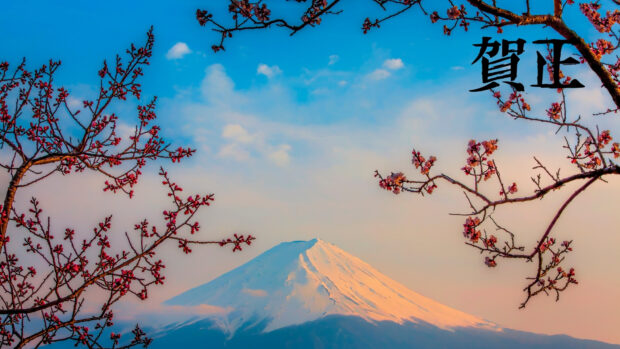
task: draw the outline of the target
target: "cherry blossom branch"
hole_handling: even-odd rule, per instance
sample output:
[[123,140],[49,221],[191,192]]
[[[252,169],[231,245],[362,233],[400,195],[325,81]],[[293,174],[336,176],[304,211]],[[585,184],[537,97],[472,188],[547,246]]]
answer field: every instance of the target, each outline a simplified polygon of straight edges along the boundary
[[[237,235],[219,240],[202,240],[193,237],[200,232],[200,224],[194,219],[198,210],[210,205],[214,199],[213,194],[182,196],[182,187],[171,181],[163,167],[159,173],[172,201],[172,207],[162,213],[164,224],[160,226],[153,225],[146,219],[135,225],[133,234],[113,232],[111,214],[98,222],[90,233],[68,227],[63,231],[52,231],[51,217],[44,217],[42,205],[33,197],[26,212],[21,212],[16,204],[21,189],[46,180],[56,173],[67,175],[88,170],[106,177],[103,191],[122,192],[133,198],[133,189],[148,162],[167,159],[175,163],[194,154],[195,150],[181,147],[175,149],[160,136],[160,127],[155,124],[156,99],[138,107],[134,133],[124,138],[117,134],[118,116],[109,111],[112,106],[132,96],[139,100],[141,93],[140,77],[151,56],[154,40],[151,27],[143,47],[130,46],[125,57],[117,56],[112,66],[105,61],[98,73],[100,89],[95,100],[82,100],[82,108],[75,109],[68,104],[69,90],[55,86],[54,77],[61,63],[53,61],[39,69],[28,71],[24,60],[9,73],[9,63],[0,64],[0,165],[10,176],[3,203],[0,207],[0,346],[33,347],[58,342],[69,341],[93,348],[101,348],[104,337],[113,325],[113,307],[120,300],[130,295],[145,300],[151,287],[165,283],[165,262],[157,257],[162,245],[168,241],[175,243],[186,254],[191,252],[190,245],[217,244],[221,246],[231,245],[233,253],[256,239],[250,235]],[[125,345],[119,345],[120,334],[112,332],[109,338],[115,348],[127,348],[151,343],[138,325]],[[99,310],[86,313],[85,308]]]

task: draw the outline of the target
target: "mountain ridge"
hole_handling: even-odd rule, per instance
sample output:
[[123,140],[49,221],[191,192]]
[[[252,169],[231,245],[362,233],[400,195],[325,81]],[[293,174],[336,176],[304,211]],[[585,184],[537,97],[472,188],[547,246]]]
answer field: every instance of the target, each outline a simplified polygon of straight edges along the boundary
[[400,324],[388,321],[369,322],[357,317],[349,316],[331,315],[316,320],[263,333],[260,327],[256,328],[241,329],[231,338],[217,328],[209,319],[204,319],[187,326],[179,326],[154,335],[153,348],[188,347],[205,347],[235,349],[258,348],[290,348],[303,349],[326,348],[381,348],[404,349],[408,348],[425,349],[445,348],[474,349],[519,349],[523,348],[536,349],[560,348],[567,349],[618,349],[620,346],[586,339],[578,339],[565,335],[545,335],[506,329],[500,332],[473,328],[456,328],[452,331],[443,330],[428,324],[407,322]]
[[358,258],[329,243],[319,239],[281,243],[241,266],[209,282],[189,290],[166,301],[165,305],[197,306],[203,304],[232,309],[225,315],[220,315],[219,319],[225,329],[232,334],[238,328],[249,321],[260,322],[267,321],[266,332],[332,315],[358,316],[370,322],[388,320],[398,323],[411,322],[426,322],[446,330],[456,327],[472,327],[493,330],[501,330],[498,326],[490,322],[446,306],[410,290],[401,284],[389,278]]

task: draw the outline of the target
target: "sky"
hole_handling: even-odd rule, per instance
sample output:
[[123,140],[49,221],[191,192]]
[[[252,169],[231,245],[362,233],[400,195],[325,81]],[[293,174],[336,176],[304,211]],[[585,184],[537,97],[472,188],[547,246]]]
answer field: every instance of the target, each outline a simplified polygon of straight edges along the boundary
[[[415,11],[399,17],[364,35],[360,28],[364,18],[376,16],[377,8],[370,1],[328,18],[319,26],[292,36],[279,29],[241,33],[226,42],[226,50],[215,54],[210,50],[218,35],[198,25],[193,15],[197,8],[209,9],[222,19],[226,6],[224,1],[131,1],[82,2],[62,1],[12,1],[4,4],[0,19],[0,31],[3,35],[0,59],[15,63],[25,56],[31,68],[53,58],[63,61],[56,80],[68,88],[76,102],[94,94],[101,62],[123,52],[133,42],[143,42],[147,30],[153,25],[156,42],[152,60],[142,80],[144,98],[158,96],[157,115],[164,137],[175,145],[189,145],[199,150],[194,157],[180,165],[164,164],[174,178],[188,191],[215,193],[217,201],[200,215],[204,238],[218,239],[239,232],[257,236],[256,243],[239,254],[216,248],[197,249],[188,257],[173,247],[165,251],[171,261],[166,271],[167,284],[155,291],[146,307],[156,308],[158,303],[232,269],[281,242],[318,237],[335,244],[413,290],[447,305],[510,328],[549,334],[561,333],[620,344],[620,298],[618,214],[620,181],[611,177],[607,183],[596,183],[570,206],[556,228],[558,239],[574,239],[575,250],[565,262],[577,268],[579,285],[564,292],[558,304],[552,297],[537,297],[523,310],[518,309],[531,265],[500,261],[498,268],[487,269],[481,256],[463,243],[462,220],[447,213],[467,211],[468,206],[461,193],[444,185],[433,196],[393,195],[379,189],[373,170],[415,172],[410,163],[411,147],[438,157],[437,167],[458,177],[464,164],[468,139],[500,139],[497,160],[506,175],[527,190],[535,189],[528,178],[533,175],[534,155],[563,173],[573,172],[562,150],[562,134],[537,125],[514,121],[499,113],[491,94],[468,92],[481,85],[480,64],[472,64],[483,36],[512,40],[523,38],[527,41],[517,74],[532,105],[543,107],[555,93],[530,87],[535,81],[536,46],[530,42],[557,36],[542,27],[508,30],[501,36],[474,28],[444,36],[441,27]],[[54,177],[23,194],[24,199],[35,193],[58,223],[87,227],[107,212],[115,214],[114,228],[122,230],[143,218],[159,214],[167,200],[156,176],[157,163],[136,189],[136,198],[131,200],[101,193],[103,179],[95,176]],[[566,68],[587,87],[568,92],[569,111],[604,129],[618,130],[617,116],[595,118],[590,115],[612,104],[589,70],[578,66]],[[546,200],[497,213],[531,244],[568,192],[558,191]],[[113,106],[127,127],[134,122],[137,100]],[[589,39],[595,34],[577,11],[568,12],[567,19]],[[273,8],[294,19],[295,2]]]

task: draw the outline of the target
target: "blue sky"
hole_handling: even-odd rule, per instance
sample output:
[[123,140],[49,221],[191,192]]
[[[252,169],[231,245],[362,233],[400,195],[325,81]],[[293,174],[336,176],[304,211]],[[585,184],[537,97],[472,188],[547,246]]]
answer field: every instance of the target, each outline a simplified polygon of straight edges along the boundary
[[[0,27],[5,36],[1,54],[13,61],[25,56],[33,64],[40,64],[50,58],[61,59],[64,63],[61,76],[71,77],[70,83],[93,83],[95,76],[94,71],[103,59],[123,50],[130,42],[140,42],[151,24],[155,27],[156,45],[151,74],[145,76],[144,81],[147,91],[162,97],[174,97],[178,88],[195,85],[200,81],[198,72],[209,64],[220,63],[232,68],[228,72],[238,88],[245,89],[266,83],[264,77],[256,75],[256,67],[261,63],[278,66],[286,77],[303,77],[306,72],[327,68],[331,55],[338,55],[338,61],[329,68],[337,71],[360,72],[371,70],[384,58],[399,57],[406,62],[409,70],[403,77],[404,83],[423,82],[426,88],[442,88],[448,84],[457,84],[465,78],[479,76],[479,66],[469,65],[478,52],[471,44],[480,42],[480,31],[471,36],[457,30],[449,39],[442,34],[441,25],[434,25],[417,11],[413,11],[384,24],[381,29],[362,34],[361,23],[366,16],[376,17],[378,7],[369,1],[360,6],[348,8],[340,15],[327,18],[324,24],[312,30],[302,31],[291,38],[285,30],[275,29],[267,33],[258,31],[241,33],[227,43],[227,51],[216,55],[211,52],[210,46],[217,41],[217,35],[198,25],[194,18],[194,10],[199,7],[209,9],[222,19],[226,17],[225,2],[184,1],[180,3],[148,2],[139,1],[128,3],[113,1],[102,3],[61,1],[53,3],[37,1],[12,2],[4,7]],[[167,61],[165,53],[177,42],[185,42],[194,53],[173,61]],[[510,38],[522,37],[536,39],[544,38],[544,31],[539,28],[520,28],[518,32],[508,30],[505,37]],[[310,88],[297,85],[295,89],[297,101],[307,101]],[[460,71],[453,71],[454,66],[466,68]],[[484,34],[494,36],[494,30],[489,30]],[[534,46],[529,46],[527,51],[533,51]],[[295,7],[285,6],[285,11]],[[533,69],[534,62],[527,67]],[[291,17],[288,11],[285,16]]]
[[[31,66],[41,65],[50,58],[62,60],[63,66],[57,80],[66,85],[92,86],[97,80],[95,74],[104,58],[111,59],[115,53],[121,53],[131,42],[140,43],[151,24],[155,27],[156,44],[151,67],[143,79],[145,95],[171,99],[190,88],[200,88],[205,68],[213,64],[221,64],[237,89],[243,91],[262,88],[271,83],[286,85],[294,102],[301,106],[306,106],[328,95],[332,101],[355,94],[369,100],[382,111],[396,104],[406,95],[449,90],[459,94],[454,97],[480,102],[490,100],[486,93],[465,93],[470,89],[480,86],[480,65],[470,65],[478,50],[472,44],[480,42],[482,34],[475,30],[472,36],[458,29],[448,38],[442,34],[441,25],[434,25],[416,10],[399,17],[364,35],[360,29],[365,16],[376,17],[378,7],[370,1],[347,9],[341,15],[329,17],[317,28],[300,32],[291,38],[286,31],[276,28],[268,32],[254,31],[240,33],[227,42],[227,51],[214,55],[209,47],[219,39],[217,34],[199,26],[194,18],[195,8],[206,8],[225,21],[227,15],[225,2],[188,1],[169,3],[161,2],[71,2],[13,1],[4,7],[0,29],[5,33],[0,53],[5,60],[15,62],[26,56]],[[377,124],[385,121],[384,114],[369,110],[351,110],[351,104],[336,103],[321,113],[290,115],[272,114],[273,118],[287,117],[290,122],[302,124],[332,123],[347,119]],[[536,45],[529,43],[520,65],[520,79],[527,85],[534,82]],[[533,41],[553,34],[540,28],[509,29],[502,38],[514,39],[521,37]],[[397,58],[404,62],[403,69],[392,71],[389,79],[379,79],[389,70],[381,66],[385,60]],[[169,59],[166,54],[176,43],[184,43],[191,52],[176,59]],[[277,67],[272,82],[266,75],[256,74],[260,64]],[[290,19],[296,6],[276,3],[273,12],[281,11]],[[360,75],[372,76],[373,71],[379,74],[375,82],[360,87]],[[580,27],[586,28],[584,19],[579,16],[568,16],[579,19]],[[483,35],[497,36],[491,29]]]
[[[480,65],[471,65],[482,35],[496,36],[493,31],[455,32],[450,38],[417,11],[397,18],[364,36],[360,28],[365,16],[375,17],[376,4],[361,1],[314,29],[300,32],[292,38],[283,30],[241,33],[227,42],[226,51],[215,54],[210,50],[218,35],[200,27],[193,16],[197,7],[208,9],[225,16],[225,1],[98,1],[12,1],[4,5],[0,21],[3,44],[0,48],[0,60],[15,63],[26,56],[31,68],[54,58],[64,62],[56,78],[79,99],[92,95],[102,61],[124,51],[131,42],[142,43],[151,24],[156,38],[153,60],[142,81],[145,96],[159,96],[158,115],[163,132],[172,143],[198,148],[197,156],[180,166],[168,166],[176,179],[190,190],[216,192],[216,204],[204,214],[205,235],[218,237],[234,232],[251,232],[259,237],[255,246],[241,254],[206,249],[182,260],[175,248],[169,252],[179,262],[170,266],[167,286],[154,298],[165,299],[217,276],[282,241],[319,237],[336,244],[414,290],[451,306],[512,328],[549,333],[565,333],[620,343],[616,330],[619,281],[608,276],[609,266],[618,266],[615,247],[620,239],[611,235],[604,246],[583,237],[583,231],[605,230],[615,225],[613,211],[619,200],[606,194],[610,187],[619,188],[617,181],[594,187],[558,228],[565,236],[579,238],[572,262],[582,271],[581,285],[568,293],[558,307],[551,299],[541,299],[525,311],[516,311],[528,266],[506,264],[494,271],[483,266],[480,256],[463,244],[460,231],[462,222],[446,213],[467,209],[461,193],[442,188],[434,197],[393,196],[379,190],[372,171],[409,170],[411,146],[438,156],[438,167],[455,174],[463,164],[467,140],[500,137],[499,160],[526,188],[534,153],[554,165],[565,166],[561,138],[540,126],[514,122],[499,113],[490,94],[467,92],[480,85]],[[78,177],[69,190],[58,177],[50,180],[61,185],[36,189],[62,221],[88,226],[103,206],[114,212],[119,227],[159,210],[164,199],[156,178],[146,176],[133,203],[100,194],[99,180]],[[507,30],[502,38],[528,40],[518,73],[534,106],[545,106],[554,93],[528,87],[534,81],[536,48],[530,41],[556,36],[539,27]],[[588,88],[569,93],[573,114],[588,115],[610,104],[591,74],[579,66],[570,69]],[[504,218],[520,228],[526,217],[541,224],[557,200],[552,198],[541,206],[531,205]],[[128,127],[134,119],[136,100],[114,107]],[[575,7],[567,18],[588,37],[595,36]],[[81,194],[70,210],[54,203],[71,189]],[[574,217],[585,208],[594,208],[588,224]],[[186,272],[187,265],[210,266],[200,269],[200,279]],[[617,129],[617,120],[598,120],[605,128]],[[538,232],[524,225],[524,236],[533,239]]]

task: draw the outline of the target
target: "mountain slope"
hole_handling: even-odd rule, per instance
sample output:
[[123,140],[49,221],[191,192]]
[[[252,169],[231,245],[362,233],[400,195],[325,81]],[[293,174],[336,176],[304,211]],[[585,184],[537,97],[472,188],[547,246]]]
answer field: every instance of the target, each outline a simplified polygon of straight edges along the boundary
[[282,243],[243,265],[209,282],[181,294],[164,303],[170,305],[208,309],[215,307],[224,310],[207,315],[196,315],[188,321],[149,330],[155,340],[153,348],[184,347],[240,348],[507,348],[620,348],[620,346],[594,341],[577,339],[562,335],[551,336],[503,329],[489,322],[446,306],[414,292],[379,272],[366,263],[331,244],[316,240]]
[[164,303],[170,305],[194,306],[205,304],[231,309],[229,313],[220,319],[221,326],[231,333],[244,324],[252,323],[265,325],[265,332],[314,320],[329,315],[357,316],[368,321],[419,322],[427,323],[443,329],[458,327],[472,327],[490,329],[498,329],[494,324],[451,308],[416,293],[384,275],[366,263],[329,243],[315,239],[314,240],[283,243],[271,249],[242,266],[211,281],[181,294]]
[[620,346],[589,340],[576,339],[563,335],[551,336],[510,330],[492,331],[474,328],[457,328],[452,331],[443,330],[428,324],[406,322],[401,325],[391,321],[383,321],[370,323],[360,317],[332,315],[317,320],[264,333],[254,330],[239,329],[233,338],[228,337],[208,319],[200,320],[189,325],[176,327],[154,336],[153,349],[178,347],[191,348],[219,348],[236,349],[259,348],[289,348],[302,349],[325,348],[352,348],[429,349],[441,348],[478,349],[552,349],[556,348],[569,349],[619,349]]

